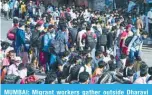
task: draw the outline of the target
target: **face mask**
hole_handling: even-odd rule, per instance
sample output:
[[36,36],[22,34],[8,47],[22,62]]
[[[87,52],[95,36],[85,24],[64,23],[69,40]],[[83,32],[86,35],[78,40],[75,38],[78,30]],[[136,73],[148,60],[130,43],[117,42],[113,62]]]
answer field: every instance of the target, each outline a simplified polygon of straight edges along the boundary
[[51,32],[49,33],[54,33],[56,31],[53,29],[49,31]]
[[117,26],[116,26],[118,30],[120,26],[118,24]]
[[25,30],[25,27],[22,27],[23,30]]
[[18,65],[16,66],[19,66],[21,64],[18,62],[14,64]]
[[57,22],[59,22],[58,18],[56,21]]

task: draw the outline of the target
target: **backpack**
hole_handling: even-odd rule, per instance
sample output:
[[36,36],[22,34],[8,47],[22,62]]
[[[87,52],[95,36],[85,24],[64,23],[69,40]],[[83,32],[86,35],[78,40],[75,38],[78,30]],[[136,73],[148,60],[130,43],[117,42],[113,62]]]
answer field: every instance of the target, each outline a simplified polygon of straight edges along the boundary
[[26,78],[21,80],[21,84],[37,84],[38,79],[36,79],[38,78],[33,75],[31,75],[27,77]]
[[50,64],[55,64],[57,60],[57,56],[53,54],[51,54],[50,59]]
[[60,64],[63,64],[59,56],[57,56],[53,54],[51,54],[50,59],[50,61],[48,65],[50,70],[55,71],[59,70],[58,69],[58,65]]
[[120,46],[121,38],[121,32],[116,39],[117,46]]
[[134,42],[133,45],[133,47],[135,47],[141,44],[142,42],[142,38],[138,36]]
[[123,71],[123,77],[127,77],[128,67],[125,67]]
[[67,12],[65,12],[65,17],[67,21],[70,21],[71,19],[71,15]]
[[133,36],[129,36],[131,37],[127,37],[125,41],[125,46],[127,46],[128,48],[129,44],[133,38]]
[[54,53],[55,52],[57,54],[62,53],[60,52],[65,52],[65,44],[64,42],[65,38],[64,40],[63,35],[58,33],[55,38],[55,40],[54,38],[51,42],[51,47]]
[[80,69],[82,66],[83,65],[78,64],[76,65],[75,66],[71,68],[70,75],[73,80],[77,80]]
[[65,18],[65,13],[63,12],[60,14],[61,18]]
[[147,81],[151,81],[152,80],[152,76],[150,76]]
[[65,79],[69,76],[69,72],[71,64],[69,63],[65,63],[63,66],[62,78]]
[[[31,39],[31,46],[35,47],[39,47],[39,37],[41,36],[39,32],[40,31],[33,31]],[[37,34],[37,32],[38,32],[38,33]]]
[[69,31],[69,42],[73,44],[77,41],[76,40],[78,33],[78,29],[76,28],[70,28],[68,29]]
[[37,42],[38,44],[38,48],[41,49],[44,47],[44,33],[43,35],[39,35],[41,36],[39,37]]
[[6,75],[3,82],[1,83],[6,84],[14,84],[19,80],[19,76],[17,76],[13,74],[8,74],[10,75]]
[[105,72],[98,78],[97,84],[103,84],[107,83],[110,78],[110,75]]
[[86,33],[87,37],[86,38],[86,43],[85,45],[87,48],[91,47],[89,48],[94,48],[95,46],[95,39],[93,37],[93,33],[91,31],[91,34]]
[[95,32],[97,36],[97,44],[100,46],[105,46],[107,43],[107,35],[99,33],[101,32],[99,31],[95,31]]
[[13,27],[13,28],[9,30],[7,34],[7,38],[12,41],[14,41],[16,37],[16,32],[18,28],[17,27]]
[[[140,37],[137,37],[133,44],[134,47],[136,47],[136,46],[141,44],[142,40]],[[131,42],[134,36],[132,36],[128,37],[125,41],[125,46],[127,46],[128,47],[130,42]]]

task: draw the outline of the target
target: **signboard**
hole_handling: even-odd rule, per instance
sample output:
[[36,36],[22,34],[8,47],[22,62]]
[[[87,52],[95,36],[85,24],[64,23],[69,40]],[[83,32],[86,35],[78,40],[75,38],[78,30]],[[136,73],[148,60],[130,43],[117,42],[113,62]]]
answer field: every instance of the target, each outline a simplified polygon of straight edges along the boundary
[[94,10],[97,10],[102,11],[105,7],[105,0],[94,0],[93,3]]
[[146,0],[147,3],[152,3],[152,0]]
[[105,0],[105,4],[107,8],[112,10],[113,8],[113,0]]
[[128,10],[126,11],[130,12],[136,4],[132,1],[130,1],[128,6]]

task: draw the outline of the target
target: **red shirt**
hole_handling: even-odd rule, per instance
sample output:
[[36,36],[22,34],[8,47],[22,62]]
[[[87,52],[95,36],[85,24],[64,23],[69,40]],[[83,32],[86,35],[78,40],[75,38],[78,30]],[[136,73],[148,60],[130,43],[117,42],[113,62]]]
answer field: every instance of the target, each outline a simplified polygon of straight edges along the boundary
[[125,39],[128,35],[128,32],[126,31],[125,31],[121,34],[120,47],[121,48],[123,47],[124,37]]
[[123,54],[129,55],[128,54],[128,47],[124,46],[123,47],[124,41],[124,39],[128,36],[128,32],[126,31],[125,31],[121,34],[120,47],[122,50]]

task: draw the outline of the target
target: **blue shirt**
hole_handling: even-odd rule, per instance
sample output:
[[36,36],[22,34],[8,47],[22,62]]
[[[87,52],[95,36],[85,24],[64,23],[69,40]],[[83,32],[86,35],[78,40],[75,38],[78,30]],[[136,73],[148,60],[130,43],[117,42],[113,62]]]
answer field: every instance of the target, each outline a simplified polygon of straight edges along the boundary
[[49,6],[47,12],[53,12],[53,7],[51,6]]
[[48,52],[49,51],[49,47],[51,43],[51,40],[54,39],[55,35],[54,33],[48,33],[44,35],[44,44],[43,51]]
[[9,5],[10,9],[13,9],[14,5],[14,2],[9,2]]
[[25,45],[25,34],[24,30],[20,29],[17,29],[16,36],[16,46],[19,47],[23,45]]
[[59,30],[56,35],[56,38],[61,40],[64,41],[65,44],[68,44],[68,37],[66,32]]

